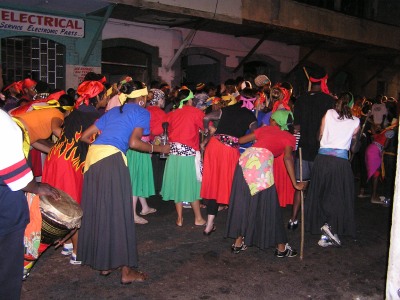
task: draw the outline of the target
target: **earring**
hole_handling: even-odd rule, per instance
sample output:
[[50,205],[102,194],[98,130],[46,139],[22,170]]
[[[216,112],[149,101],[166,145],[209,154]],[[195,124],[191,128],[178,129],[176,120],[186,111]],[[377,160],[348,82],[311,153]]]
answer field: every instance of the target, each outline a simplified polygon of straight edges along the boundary
[[141,106],[144,106],[144,101],[142,100],[140,101],[139,102],[138,104]]

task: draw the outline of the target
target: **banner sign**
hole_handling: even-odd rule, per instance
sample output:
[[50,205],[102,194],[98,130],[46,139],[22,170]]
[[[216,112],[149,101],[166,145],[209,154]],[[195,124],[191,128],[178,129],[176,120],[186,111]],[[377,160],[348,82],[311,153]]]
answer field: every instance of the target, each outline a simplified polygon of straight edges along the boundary
[[69,37],[80,38],[84,38],[84,19],[76,19],[57,16],[39,14],[35,13],[18,11],[6,9],[0,9],[0,29],[32,33],[37,33]]

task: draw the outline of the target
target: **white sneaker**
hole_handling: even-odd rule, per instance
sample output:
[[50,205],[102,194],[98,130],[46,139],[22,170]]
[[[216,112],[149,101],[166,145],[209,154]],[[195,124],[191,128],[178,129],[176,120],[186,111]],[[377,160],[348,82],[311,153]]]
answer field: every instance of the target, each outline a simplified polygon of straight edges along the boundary
[[321,239],[318,241],[318,245],[325,248],[326,247],[332,246],[333,244],[334,243],[330,242],[329,238],[324,235],[321,235]]
[[75,265],[81,265],[82,263],[82,262],[77,260],[77,257],[75,253],[72,253],[70,257],[70,264]]
[[63,248],[62,249],[61,254],[67,256],[71,255],[73,251],[73,244],[71,243],[65,243],[67,244],[63,244]]
[[331,231],[330,226],[327,224],[325,224],[325,225],[321,227],[321,232],[336,246],[341,246],[341,241],[339,239],[337,234],[334,235]]

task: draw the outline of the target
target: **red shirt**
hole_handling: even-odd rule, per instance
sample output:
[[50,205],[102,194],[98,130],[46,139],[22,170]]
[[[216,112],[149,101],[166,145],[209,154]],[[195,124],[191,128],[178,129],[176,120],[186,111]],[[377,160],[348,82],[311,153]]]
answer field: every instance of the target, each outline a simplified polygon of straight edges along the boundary
[[204,113],[199,109],[192,106],[184,105],[181,109],[177,109],[167,114],[167,122],[169,122],[168,132],[169,134],[169,141],[174,142],[178,142],[184,144],[193,148],[197,151],[201,150],[200,149],[199,144],[199,130],[204,130],[203,123]]
[[166,121],[166,114],[160,107],[156,106],[149,106],[146,108],[150,113],[150,128],[151,136],[155,136],[160,135],[163,133],[162,123]]
[[282,130],[277,126],[264,126],[255,130],[254,133],[256,137],[256,141],[253,145],[253,147],[265,148],[271,151],[275,158],[283,153],[286,146],[291,146],[294,150],[296,145],[296,141],[294,136],[288,132]]

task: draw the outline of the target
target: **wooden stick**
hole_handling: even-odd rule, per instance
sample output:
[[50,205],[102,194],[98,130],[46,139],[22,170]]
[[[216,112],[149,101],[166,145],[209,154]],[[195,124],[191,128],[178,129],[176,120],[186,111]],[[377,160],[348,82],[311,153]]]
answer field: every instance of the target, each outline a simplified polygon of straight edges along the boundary
[[[304,248],[304,206],[304,195],[303,190],[300,191],[301,199],[301,237],[300,256],[300,260],[304,259],[303,258]],[[302,175],[302,149],[300,146],[299,151],[300,169],[300,182],[304,181],[303,180]]]

